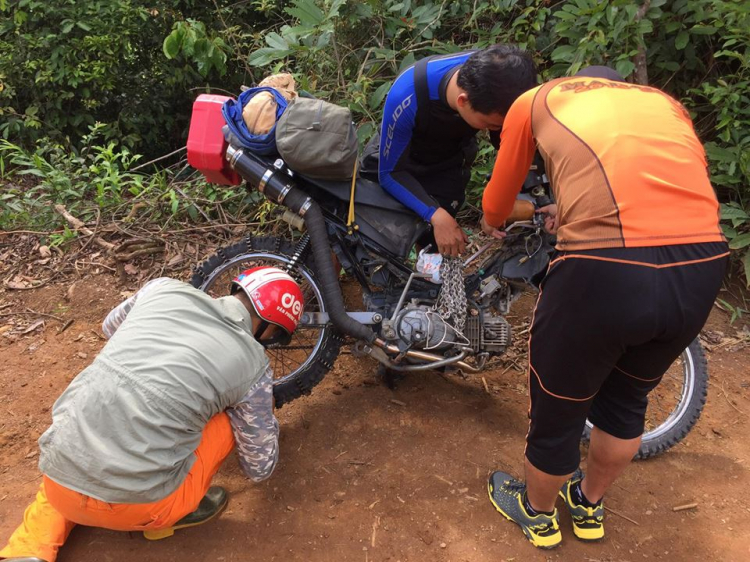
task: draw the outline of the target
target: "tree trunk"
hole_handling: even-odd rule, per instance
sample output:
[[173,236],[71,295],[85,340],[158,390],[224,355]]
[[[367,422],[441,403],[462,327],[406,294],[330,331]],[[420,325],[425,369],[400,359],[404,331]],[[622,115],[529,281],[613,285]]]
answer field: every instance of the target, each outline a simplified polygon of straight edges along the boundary
[[[635,79],[638,84],[647,85],[648,83],[648,76],[645,40],[638,48],[638,53],[634,56],[635,72]],[[636,21],[640,21],[644,17],[650,6],[651,0],[645,0],[639,8],[636,15]]]

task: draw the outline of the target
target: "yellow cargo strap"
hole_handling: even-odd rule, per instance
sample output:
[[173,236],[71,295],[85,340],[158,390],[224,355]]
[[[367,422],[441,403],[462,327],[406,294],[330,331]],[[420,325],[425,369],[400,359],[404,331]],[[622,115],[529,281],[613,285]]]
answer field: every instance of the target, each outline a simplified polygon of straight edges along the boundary
[[358,226],[355,222],[355,211],[354,207],[355,203],[355,194],[358,166],[358,159],[355,159],[354,167],[351,185],[349,208],[347,220],[348,234],[350,235],[359,230]]

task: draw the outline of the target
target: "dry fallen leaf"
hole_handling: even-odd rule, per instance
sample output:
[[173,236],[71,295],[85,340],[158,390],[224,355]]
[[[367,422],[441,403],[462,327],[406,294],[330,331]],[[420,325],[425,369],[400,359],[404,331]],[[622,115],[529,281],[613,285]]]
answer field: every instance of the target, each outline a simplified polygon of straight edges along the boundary
[[39,247],[39,252],[42,258],[47,258],[51,257],[51,252],[49,247],[45,245]]
[[67,289],[65,297],[66,300],[69,301],[71,300],[75,292],[76,287],[76,283],[72,283],[68,289]]
[[6,286],[10,289],[14,289],[19,290],[26,289],[29,287],[29,283],[26,282],[17,276],[12,280],[8,282]]
[[21,334],[27,334],[35,330],[44,325],[45,321],[43,320],[39,320],[31,325],[21,332]]
[[124,271],[129,275],[135,275],[139,272],[138,268],[133,265],[129,263],[124,266]]
[[182,254],[178,253],[168,261],[167,265],[171,267],[172,266],[180,262],[184,259]]

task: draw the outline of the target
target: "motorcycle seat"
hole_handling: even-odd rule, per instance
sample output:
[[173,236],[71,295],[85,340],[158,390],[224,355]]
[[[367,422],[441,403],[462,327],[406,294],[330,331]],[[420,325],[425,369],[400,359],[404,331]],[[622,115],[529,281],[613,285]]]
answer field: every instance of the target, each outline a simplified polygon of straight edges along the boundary
[[[395,212],[417,216],[413,212],[384,190],[378,182],[365,178],[360,175],[357,179],[355,194],[355,210],[357,205],[368,205]],[[351,180],[325,180],[303,176],[305,180],[342,201],[349,202],[351,190]]]

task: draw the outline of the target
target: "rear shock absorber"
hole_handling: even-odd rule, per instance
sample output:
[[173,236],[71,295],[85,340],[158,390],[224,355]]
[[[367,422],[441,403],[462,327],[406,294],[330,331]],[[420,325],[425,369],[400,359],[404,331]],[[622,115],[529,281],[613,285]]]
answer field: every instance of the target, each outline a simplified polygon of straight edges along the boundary
[[289,262],[285,267],[286,272],[291,274],[292,271],[303,258],[308,248],[310,241],[310,236],[305,232],[297,244],[295,248],[294,254]]

